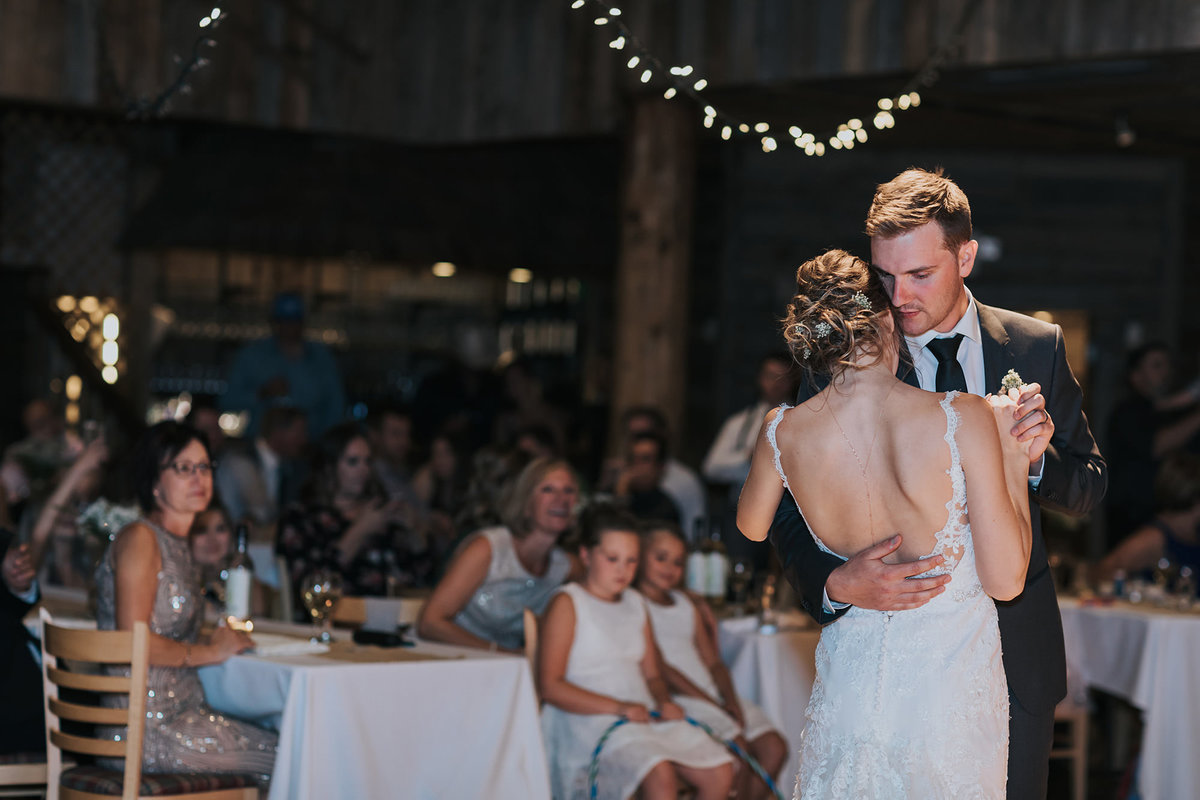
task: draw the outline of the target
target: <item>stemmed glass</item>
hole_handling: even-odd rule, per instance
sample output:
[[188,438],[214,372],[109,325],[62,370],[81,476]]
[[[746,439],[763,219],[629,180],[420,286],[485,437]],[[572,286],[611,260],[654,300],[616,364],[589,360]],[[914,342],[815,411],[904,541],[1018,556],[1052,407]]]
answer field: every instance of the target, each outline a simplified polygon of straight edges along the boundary
[[328,643],[332,641],[330,630],[333,611],[342,594],[342,582],[339,574],[331,570],[320,568],[306,576],[301,587],[303,603],[311,616],[313,624],[313,633],[309,641],[323,643]]

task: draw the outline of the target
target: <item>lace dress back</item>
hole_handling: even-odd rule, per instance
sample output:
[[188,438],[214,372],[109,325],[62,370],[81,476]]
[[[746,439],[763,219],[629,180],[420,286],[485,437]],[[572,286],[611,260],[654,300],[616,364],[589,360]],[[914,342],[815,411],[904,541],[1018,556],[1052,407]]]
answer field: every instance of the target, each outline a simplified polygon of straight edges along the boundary
[[[143,748],[143,771],[148,772],[231,772],[255,774],[267,781],[274,763],[277,737],[271,732],[218,713],[206,706],[203,690],[195,668],[149,666]],[[151,633],[181,642],[195,643],[203,620],[203,599],[198,573],[191,558],[187,538],[173,535],[146,518],[139,521],[155,531],[162,563],[149,624]],[[96,570],[98,627],[103,630],[115,630],[115,575],[111,545]],[[120,740],[124,728],[114,730],[113,738]],[[114,669],[128,674],[128,667]]]
[[[884,612],[852,607],[843,617],[823,628],[816,652],[816,677],[806,715],[795,798],[940,798],[1001,800],[1005,795],[1008,741],[1008,698],[995,605],[982,589],[976,570],[965,483],[956,436],[961,419],[952,406],[957,393],[951,392],[940,402],[947,420],[944,438],[950,452],[951,499],[946,503],[947,522],[935,535],[936,544],[926,557],[945,555],[945,568],[924,574],[951,573],[947,590],[917,610]],[[790,494],[792,486],[782,467],[775,431],[789,406],[783,406],[767,430],[777,471]],[[827,547],[809,525],[815,543],[826,552],[845,558]]]

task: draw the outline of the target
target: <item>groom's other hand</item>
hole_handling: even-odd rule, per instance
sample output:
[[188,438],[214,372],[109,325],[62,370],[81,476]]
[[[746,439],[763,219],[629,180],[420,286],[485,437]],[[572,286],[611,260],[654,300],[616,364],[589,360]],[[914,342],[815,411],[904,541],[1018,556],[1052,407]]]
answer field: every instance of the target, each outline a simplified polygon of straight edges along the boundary
[[950,575],[922,578],[912,577],[943,565],[944,559],[941,555],[919,561],[891,564],[886,563],[882,560],[901,545],[902,535],[897,535],[860,552],[832,571],[826,583],[826,592],[830,602],[883,611],[905,610],[921,607],[943,591],[950,579]]
[[[1022,385],[1016,398],[1017,405],[1013,415],[1016,421],[1011,433],[1021,441],[1033,440],[1030,447],[1029,454],[1031,464],[1037,465],[1045,452],[1056,428],[1046,408],[1045,399],[1041,393],[1041,386],[1037,383]],[[1010,389],[1010,397],[1019,390]]]

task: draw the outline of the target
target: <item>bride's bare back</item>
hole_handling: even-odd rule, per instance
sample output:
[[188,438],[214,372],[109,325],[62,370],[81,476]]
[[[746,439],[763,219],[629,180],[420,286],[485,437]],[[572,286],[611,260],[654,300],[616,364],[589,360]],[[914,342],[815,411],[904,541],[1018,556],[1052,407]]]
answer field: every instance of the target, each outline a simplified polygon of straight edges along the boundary
[[[948,415],[940,404],[945,395],[923,391],[877,374],[829,388],[795,409],[771,412],[765,420],[738,507],[738,526],[749,539],[764,539],[785,489],[776,469],[768,432],[777,414],[784,413],[775,430],[781,469],[809,527],[825,547],[846,558],[901,532],[902,544],[887,560],[893,563],[915,561],[934,552],[938,535],[951,521],[951,452],[947,437]],[[964,393],[951,404],[959,422],[955,436],[963,470],[978,572],[987,593],[1006,600],[1021,592],[1028,558],[1028,507],[1023,498],[1024,468],[1016,444],[1001,446],[996,415],[985,399]],[[948,570],[954,567],[956,553],[946,553]]]
[[936,545],[935,534],[946,525],[952,488],[948,472],[952,458],[946,440],[947,416],[938,403],[941,397],[897,382],[887,397],[845,397],[830,388],[785,415],[775,432],[782,466],[792,492],[811,529],[829,550],[848,557],[899,532],[905,534],[900,548],[888,558],[888,562],[912,561],[930,554]]

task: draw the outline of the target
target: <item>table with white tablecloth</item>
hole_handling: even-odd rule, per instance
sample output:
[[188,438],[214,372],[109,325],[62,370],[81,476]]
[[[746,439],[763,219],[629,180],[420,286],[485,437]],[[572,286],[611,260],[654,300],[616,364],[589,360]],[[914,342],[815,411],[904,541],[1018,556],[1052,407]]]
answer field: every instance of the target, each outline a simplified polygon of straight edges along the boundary
[[271,800],[324,800],[328,798],[412,798],[416,800],[477,797],[549,798],[548,774],[538,719],[538,707],[528,663],[521,658],[420,642],[417,647],[384,651],[377,648],[343,651],[338,659],[329,654],[245,655],[199,670],[208,702],[217,709],[279,730],[279,748],[270,794]]
[[1079,684],[1105,691],[1125,699],[1142,712],[1144,726],[1137,786],[1143,800],[1178,800],[1182,798],[1200,798],[1200,760],[1196,756],[1200,740],[1200,627],[1200,614],[1162,610],[1143,605],[1085,605],[1069,599],[1060,600],[1069,670]]
[[791,755],[778,777],[779,787],[789,794],[799,767],[798,756],[800,736],[805,724],[805,714],[815,674],[815,652],[820,630],[806,617],[797,613],[783,615],[776,633],[759,633],[757,618],[747,617],[725,620],[719,625],[719,642],[722,658],[729,667],[734,686],[741,695],[759,704],[787,740]]

